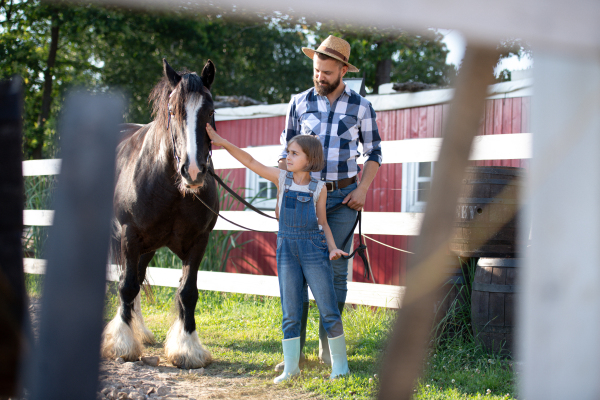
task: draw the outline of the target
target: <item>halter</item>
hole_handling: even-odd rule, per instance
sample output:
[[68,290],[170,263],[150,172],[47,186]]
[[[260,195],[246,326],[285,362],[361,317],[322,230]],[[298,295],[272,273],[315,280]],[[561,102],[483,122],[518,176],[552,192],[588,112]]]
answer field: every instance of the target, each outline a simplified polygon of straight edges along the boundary
[[[171,105],[169,100],[168,104],[168,119],[167,130],[170,134],[172,139],[174,159],[175,158],[177,162],[177,170],[179,170],[180,159],[177,153],[175,142],[174,135],[170,127],[171,116],[174,116]],[[209,164],[212,156],[212,144],[210,139],[208,144],[209,150],[206,162]],[[214,116],[216,112],[213,109],[213,113],[211,117],[210,125],[216,130],[215,118]],[[169,99],[175,93],[173,92],[169,95]],[[211,93],[208,89],[204,88],[209,94]]]

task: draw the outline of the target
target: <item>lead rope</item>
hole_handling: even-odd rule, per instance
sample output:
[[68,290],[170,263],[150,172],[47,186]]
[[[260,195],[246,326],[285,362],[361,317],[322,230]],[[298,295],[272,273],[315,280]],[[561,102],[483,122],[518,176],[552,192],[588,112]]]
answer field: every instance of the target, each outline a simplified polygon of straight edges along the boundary
[[[347,260],[353,257],[357,252],[363,262],[364,266],[364,278],[368,280],[370,276],[370,268],[368,260],[365,254],[367,247],[363,242],[362,237],[362,211],[358,211],[356,220],[350,232],[344,241],[340,249],[345,248],[348,241],[352,238],[357,225],[358,225],[359,229],[359,245],[352,253],[347,256],[342,255],[341,257]],[[348,205],[341,203],[327,210],[327,213],[330,213]]]

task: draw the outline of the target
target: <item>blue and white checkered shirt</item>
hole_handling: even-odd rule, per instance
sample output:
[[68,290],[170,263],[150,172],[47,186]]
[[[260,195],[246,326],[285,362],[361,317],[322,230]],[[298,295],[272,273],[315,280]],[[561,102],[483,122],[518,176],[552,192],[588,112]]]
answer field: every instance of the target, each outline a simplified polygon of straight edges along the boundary
[[328,181],[334,181],[350,177],[356,176],[360,170],[356,160],[359,156],[358,143],[362,143],[363,153],[369,160],[374,161],[381,165],[382,155],[380,145],[381,141],[376,122],[376,115],[370,102],[346,86],[344,91],[334,104],[333,111],[327,97],[316,94],[314,87],[292,97],[288,109],[286,121],[286,126],[281,135],[281,143],[283,147],[279,159],[287,157],[287,142],[293,137],[300,134],[317,135],[323,145],[325,160],[325,168],[320,172],[311,173],[315,178]]

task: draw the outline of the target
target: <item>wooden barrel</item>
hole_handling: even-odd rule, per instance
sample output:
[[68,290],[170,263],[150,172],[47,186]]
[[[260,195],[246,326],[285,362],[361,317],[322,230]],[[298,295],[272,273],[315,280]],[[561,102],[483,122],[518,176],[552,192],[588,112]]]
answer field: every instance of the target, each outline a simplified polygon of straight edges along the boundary
[[450,251],[462,257],[485,257],[512,258],[516,257],[516,239],[518,202],[524,169],[511,167],[468,167],[466,172],[458,202],[453,232],[450,242]]
[[477,264],[472,287],[471,302],[471,316],[473,333],[477,341],[482,344],[489,350],[496,352],[513,353],[513,335],[515,319],[514,315],[516,290],[517,266],[520,259],[480,258]]

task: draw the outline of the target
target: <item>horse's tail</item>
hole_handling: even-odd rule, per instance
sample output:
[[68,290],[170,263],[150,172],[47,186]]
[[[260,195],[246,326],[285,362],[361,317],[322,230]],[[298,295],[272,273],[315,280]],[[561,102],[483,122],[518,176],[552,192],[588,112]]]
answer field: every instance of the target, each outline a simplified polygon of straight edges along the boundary
[[123,266],[121,250],[121,225],[115,217],[113,220],[113,226],[111,234],[110,244],[109,251],[109,257],[111,264],[115,264],[119,273],[121,273]]

